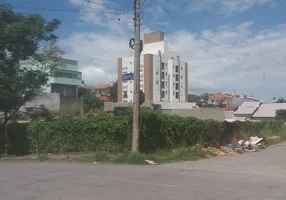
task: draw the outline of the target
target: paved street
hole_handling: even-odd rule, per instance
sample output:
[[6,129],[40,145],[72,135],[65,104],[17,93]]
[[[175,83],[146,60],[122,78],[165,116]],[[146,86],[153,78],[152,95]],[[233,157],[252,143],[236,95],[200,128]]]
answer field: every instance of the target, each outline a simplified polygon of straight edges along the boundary
[[84,164],[42,163],[0,163],[0,200],[121,200],[125,199],[130,200],[220,200],[286,200],[286,144],[268,148],[267,150],[261,152],[235,156],[230,156],[208,159],[196,162],[191,162],[161,165],[159,166],[128,166],[118,165]]

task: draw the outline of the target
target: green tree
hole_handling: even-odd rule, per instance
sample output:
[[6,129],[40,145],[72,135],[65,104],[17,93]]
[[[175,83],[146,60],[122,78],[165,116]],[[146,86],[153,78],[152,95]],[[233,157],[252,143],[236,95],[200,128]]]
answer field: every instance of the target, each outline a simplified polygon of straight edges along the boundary
[[286,110],[284,109],[280,109],[276,111],[276,117],[274,117],[278,120],[286,120]]
[[209,93],[205,93],[203,94],[198,94],[200,95],[192,94],[188,94],[188,102],[196,102],[202,100],[207,101],[209,96],[213,95]]
[[117,80],[111,88],[110,91],[110,100],[113,102],[117,102],[118,100],[118,82]]
[[104,102],[97,97],[93,94],[88,94],[82,97],[83,98],[82,103],[83,101],[83,109],[85,113],[93,112],[98,109],[102,108],[104,106]]
[[286,103],[286,99],[282,98],[278,98],[280,99],[277,99],[276,103]]
[[[12,7],[7,4],[0,4],[0,86],[0,112],[4,113],[4,118],[2,122],[6,128],[8,121],[12,119],[22,105],[33,99],[41,89],[41,87],[47,83],[50,69],[59,64],[59,59],[58,55],[62,52],[55,44],[57,38],[54,34],[54,32],[58,27],[61,21],[55,19],[48,22],[40,15],[36,14],[23,14],[14,12]],[[6,146],[8,139],[6,130]],[[43,52],[49,52],[48,54],[44,54]]]
[[78,90],[78,97],[82,97],[91,93],[88,89],[81,87],[79,87]]

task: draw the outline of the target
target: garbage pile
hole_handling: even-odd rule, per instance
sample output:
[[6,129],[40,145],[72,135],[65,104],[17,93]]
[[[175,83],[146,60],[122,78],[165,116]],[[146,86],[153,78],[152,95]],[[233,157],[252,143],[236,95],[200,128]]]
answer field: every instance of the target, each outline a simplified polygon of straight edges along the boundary
[[249,141],[239,140],[236,145],[230,144],[227,145],[228,147],[233,148],[236,152],[241,154],[245,152],[255,152],[260,150],[261,149],[265,149],[267,145],[267,141],[263,138],[261,138],[254,136],[255,137],[250,137]]

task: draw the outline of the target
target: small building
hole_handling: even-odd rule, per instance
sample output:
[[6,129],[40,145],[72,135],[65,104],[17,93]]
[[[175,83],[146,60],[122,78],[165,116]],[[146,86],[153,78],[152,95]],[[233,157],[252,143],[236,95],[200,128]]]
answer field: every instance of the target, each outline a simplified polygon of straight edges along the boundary
[[282,109],[286,109],[286,103],[264,103],[266,104],[262,104],[253,115],[252,118],[252,120],[259,120],[257,121],[266,120],[273,120],[276,116],[276,111]]
[[99,98],[104,101],[110,101],[111,89],[114,85],[114,82],[110,82],[107,84],[94,87],[94,90],[93,91],[95,95]]
[[78,63],[76,60],[72,60],[63,58],[62,57],[60,61],[61,65],[51,70],[49,79],[46,85],[42,87],[44,93],[58,93],[61,95],[59,96],[68,97],[78,97],[78,87],[83,84],[82,83],[82,72],[79,71],[78,67]]
[[232,97],[231,95],[218,93],[219,94],[214,94],[210,96],[209,96],[208,100],[208,104],[219,105],[223,104],[224,105],[229,106],[229,102]]
[[256,101],[254,102],[244,102],[241,106],[240,105],[238,109],[234,114],[235,120],[242,121],[244,121],[251,120],[251,119],[253,115],[258,109],[262,102],[258,102]]

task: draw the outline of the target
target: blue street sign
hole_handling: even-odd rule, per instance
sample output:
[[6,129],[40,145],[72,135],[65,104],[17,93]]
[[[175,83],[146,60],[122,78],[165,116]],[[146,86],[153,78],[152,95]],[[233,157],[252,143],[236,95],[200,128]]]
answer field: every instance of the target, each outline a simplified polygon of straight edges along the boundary
[[133,80],[133,73],[126,73],[128,74],[123,74],[122,77],[122,81],[126,81]]

